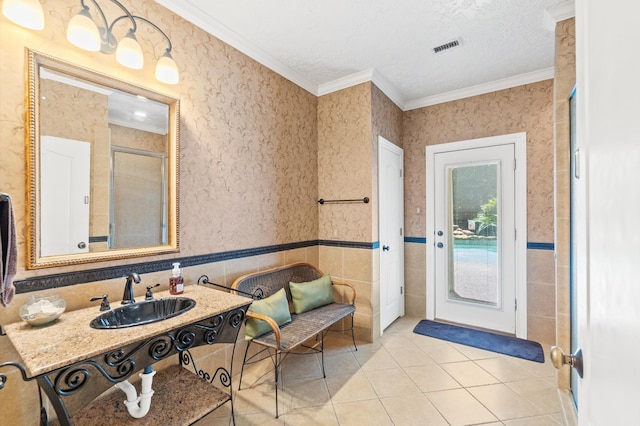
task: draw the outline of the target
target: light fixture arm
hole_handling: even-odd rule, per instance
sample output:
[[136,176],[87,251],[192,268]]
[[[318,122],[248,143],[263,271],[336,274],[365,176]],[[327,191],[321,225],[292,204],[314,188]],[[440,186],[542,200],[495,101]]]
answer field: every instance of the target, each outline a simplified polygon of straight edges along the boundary
[[[130,15],[124,15],[119,17],[115,19],[109,28],[109,33],[113,27],[118,21],[122,19],[129,18],[133,19],[135,24],[135,20],[140,20],[146,23],[151,26],[162,35],[167,42],[169,47],[167,49],[168,52],[171,52],[172,48],[172,43],[168,36],[155,24],[149,20],[143,17],[129,14]],[[135,32],[137,28],[136,24],[131,30],[131,31]],[[112,0],[110,1],[116,1]]]
[[171,41],[164,31],[163,31],[155,24],[147,19],[143,17],[137,16],[134,15],[133,18],[138,19],[144,22],[145,22],[151,26],[162,35],[167,42],[169,47],[165,50],[170,53],[172,50],[172,43]]
[[[124,13],[124,15],[117,18],[108,26],[107,21],[103,12],[96,0],[91,0],[96,6],[99,10],[102,16],[105,23],[105,27],[108,33],[112,33],[113,27],[120,19],[127,18],[131,21],[132,25],[131,31],[136,32],[137,30],[137,24],[133,16],[125,6],[121,4],[118,0],[109,0],[118,6]],[[81,0],[82,3],[85,0]]]
[[[109,26],[103,11],[95,0],[92,0],[92,3],[95,5],[104,24],[104,29],[108,29]],[[82,8],[86,11],[90,11],[90,7],[86,5],[84,0],[80,0]]]

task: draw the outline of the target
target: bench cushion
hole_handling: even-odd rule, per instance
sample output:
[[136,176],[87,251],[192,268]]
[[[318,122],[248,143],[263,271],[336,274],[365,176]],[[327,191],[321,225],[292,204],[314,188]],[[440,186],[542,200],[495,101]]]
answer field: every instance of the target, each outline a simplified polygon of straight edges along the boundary
[[309,282],[295,283],[297,282],[290,282],[289,285],[295,314],[300,314],[318,307],[333,303],[332,281],[329,275],[324,275],[323,277]]
[[[264,299],[253,301],[248,310],[260,314],[266,315],[273,319],[279,326],[291,322],[292,319],[289,311],[288,302],[284,288],[282,288],[271,296]],[[250,340],[271,330],[269,324],[264,321],[254,318],[247,318],[245,330],[245,339]]]

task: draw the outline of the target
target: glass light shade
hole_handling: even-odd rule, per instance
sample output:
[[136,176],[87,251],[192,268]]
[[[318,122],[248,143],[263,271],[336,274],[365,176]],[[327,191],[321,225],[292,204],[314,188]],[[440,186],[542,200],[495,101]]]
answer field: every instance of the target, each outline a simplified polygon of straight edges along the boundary
[[144,59],[142,49],[135,36],[135,35],[131,29],[126,36],[119,41],[116,51],[116,60],[122,65],[134,69],[141,69],[144,64]]
[[44,27],[44,15],[42,7],[38,0],[4,0],[2,9],[3,13],[8,19],[17,24],[26,28],[36,30],[42,30]]
[[101,41],[99,31],[95,23],[92,19],[88,9],[84,9],[71,19],[67,28],[67,39],[75,46],[88,51],[99,51],[101,46]]
[[155,75],[158,80],[167,84],[177,84],[179,81],[179,72],[176,64],[171,55],[169,51],[166,51],[164,55],[159,59],[156,66]]

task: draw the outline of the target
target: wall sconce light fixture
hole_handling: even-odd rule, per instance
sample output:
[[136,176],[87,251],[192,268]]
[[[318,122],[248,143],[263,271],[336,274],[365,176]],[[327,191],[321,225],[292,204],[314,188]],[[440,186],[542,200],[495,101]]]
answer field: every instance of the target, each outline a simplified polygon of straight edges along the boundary
[[[155,72],[156,77],[159,81],[169,84],[177,84],[179,80],[179,72],[176,64],[171,55],[172,43],[168,36],[154,23],[143,17],[134,15],[117,0],[107,0],[113,3],[124,13],[109,22],[103,10],[96,0],[89,1],[80,0],[81,11],[70,20],[67,29],[67,39],[75,46],[88,51],[101,52],[107,54],[115,53],[116,59],[121,65],[135,69],[141,69],[144,64],[143,50],[135,37],[139,21],[148,24],[163,36],[168,45],[164,53],[157,62]],[[44,25],[44,16],[42,8],[38,0],[3,0],[3,14],[9,19],[21,26],[32,29],[42,29]],[[130,23],[130,27],[126,35],[118,41],[113,33],[114,26],[121,21]],[[96,22],[91,14],[92,8],[98,17]]]
[[10,20],[15,23],[26,28],[36,30],[42,30],[44,27],[44,15],[42,7],[38,0],[4,0],[2,10],[3,14]]
[[[119,16],[109,23],[103,10],[96,0],[91,0],[99,18],[99,25],[94,21],[89,7],[84,0],[80,0],[82,10],[74,17],[70,21],[67,28],[67,39],[77,47],[90,51],[99,51],[110,54],[115,51],[116,59],[121,65],[135,69],[142,69],[144,62],[143,51],[135,36],[138,28],[137,22],[143,22],[151,26],[163,36],[168,45],[163,56],[158,61],[156,67],[156,79],[168,84],[176,84],[179,80],[179,72],[176,64],[171,55],[172,44],[169,38],[157,25],[145,18],[133,15],[117,0],[109,0],[120,8],[124,14]],[[118,41],[113,34],[113,27],[122,20],[131,24],[128,33]]]

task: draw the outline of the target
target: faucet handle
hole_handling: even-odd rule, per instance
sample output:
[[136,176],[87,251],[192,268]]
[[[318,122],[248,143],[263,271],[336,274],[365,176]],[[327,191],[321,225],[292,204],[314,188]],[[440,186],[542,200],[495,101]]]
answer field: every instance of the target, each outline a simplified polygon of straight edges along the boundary
[[94,297],[90,298],[90,301],[94,302],[92,301],[102,300],[100,307],[100,311],[105,311],[110,310],[110,305],[107,293],[102,296]]
[[154,288],[160,286],[160,283],[156,283],[155,285],[149,286],[146,287],[146,291],[145,300],[153,300],[152,288]]

